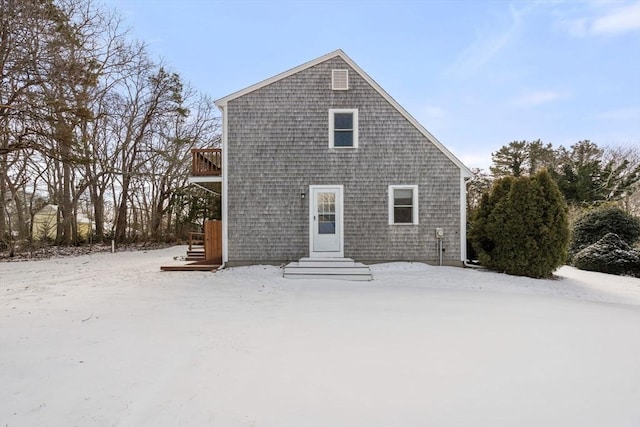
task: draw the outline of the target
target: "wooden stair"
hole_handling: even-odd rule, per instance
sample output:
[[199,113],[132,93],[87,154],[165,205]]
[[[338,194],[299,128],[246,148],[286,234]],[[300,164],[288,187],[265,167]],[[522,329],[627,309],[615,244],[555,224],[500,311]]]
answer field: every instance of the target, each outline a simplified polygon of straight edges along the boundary
[[161,266],[161,271],[213,271],[218,269],[222,263],[221,222],[213,220],[206,220],[204,226],[204,233],[190,233],[189,242],[189,247],[185,260],[190,262],[188,264]]
[[161,266],[161,271],[213,271],[218,269],[221,265],[201,264],[192,263],[185,265],[165,266]]
[[199,261],[204,260],[206,259],[206,255],[204,249],[200,250],[187,250],[187,255],[185,259],[187,261]]
[[343,280],[366,281],[373,280],[372,275],[368,266],[348,258],[303,258],[298,261],[289,263],[285,266],[283,275],[285,278],[298,279],[332,279]]

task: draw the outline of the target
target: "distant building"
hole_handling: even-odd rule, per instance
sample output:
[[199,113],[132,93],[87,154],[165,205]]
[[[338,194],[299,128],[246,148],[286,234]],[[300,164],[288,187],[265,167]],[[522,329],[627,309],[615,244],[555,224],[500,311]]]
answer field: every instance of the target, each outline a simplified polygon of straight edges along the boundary
[[[41,240],[47,238],[52,240],[56,238],[57,229],[58,205],[47,204],[34,215],[33,219],[32,236],[34,240]],[[78,236],[82,239],[86,239],[89,237],[92,227],[91,220],[82,214],[78,214],[76,222],[77,224]]]

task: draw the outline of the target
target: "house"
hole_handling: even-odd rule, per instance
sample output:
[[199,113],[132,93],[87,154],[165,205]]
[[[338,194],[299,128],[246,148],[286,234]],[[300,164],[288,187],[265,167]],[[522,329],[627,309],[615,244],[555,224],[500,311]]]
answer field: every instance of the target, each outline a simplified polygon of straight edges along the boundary
[[223,261],[226,265],[277,264],[302,259],[353,259],[366,263],[393,261],[418,261],[436,264],[461,265],[466,258],[465,201],[465,179],[471,176],[469,169],[419,123],[340,49],[217,100],[216,104],[222,113],[223,127],[222,149],[195,150],[191,181],[222,194],[222,241]]
[[53,240],[56,238],[58,206],[49,204],[42,207],[39,211],[34,214],[32,222],[32,236],[34,240],[42,240],[47,239]]
[[[58,216],[58,206],[56,205],[49,204],[42,207],[33,217],[32,224],[32,238],[35,240],[42,240],[46,239],[55,240],[57,234]],[[92,228],[91,221],[84,214],[78,214],[76,218],[77,230],[78,236],[82,239],[88,239]]]

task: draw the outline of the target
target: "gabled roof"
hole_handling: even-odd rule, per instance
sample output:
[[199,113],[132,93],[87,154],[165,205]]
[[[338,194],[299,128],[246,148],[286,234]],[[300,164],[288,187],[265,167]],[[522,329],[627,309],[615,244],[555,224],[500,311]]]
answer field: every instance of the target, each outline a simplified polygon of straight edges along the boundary
[[220,109],[224,109],[227,103],[232,100],[259,89],[333,58],[338,57],[342,59],[402,115],[454,163],[459,167],[463,175],[467,177],[471,177],[472,173],[465,165],[412,116],[347,55],[340,49],[339,49],[267,79],[219,99],[214,102]]

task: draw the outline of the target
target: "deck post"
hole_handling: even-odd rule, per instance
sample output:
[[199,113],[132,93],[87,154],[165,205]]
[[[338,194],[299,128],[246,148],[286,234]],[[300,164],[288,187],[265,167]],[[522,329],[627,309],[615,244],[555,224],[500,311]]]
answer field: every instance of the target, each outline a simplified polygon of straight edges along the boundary
[[222,228],[221,226],[222,222],[217,220],[206,220],[204,225],[205,243],[205,259],[215,263],[221,264],[222,260],[222,243],[221,234]]

